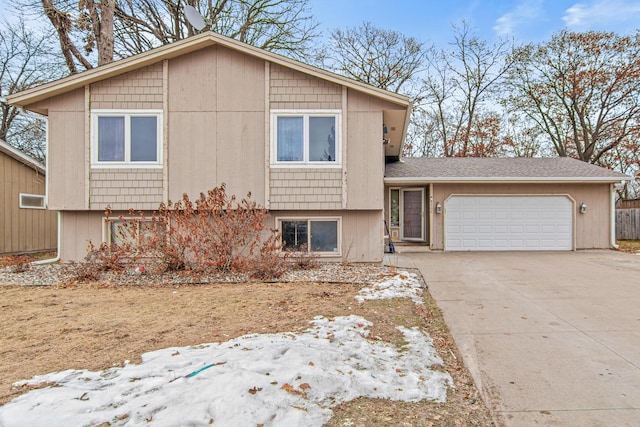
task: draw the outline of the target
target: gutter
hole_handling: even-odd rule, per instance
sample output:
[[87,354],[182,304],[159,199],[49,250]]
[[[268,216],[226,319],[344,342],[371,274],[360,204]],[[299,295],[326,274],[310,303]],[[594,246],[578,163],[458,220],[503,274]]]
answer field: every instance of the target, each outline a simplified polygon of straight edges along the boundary
[[56,257],[54,258],[36,261],[35,261],[30,264],[38,265],[54,263],[58,262],[60,259],[61,237],[61,211],[57,211],[57,240]]
[[615,196],[615,184],[610,184],[610,208],[611,206],[610,215],[610,244],[613,249],[619,249],[616,239],[616,219]]
[[[470,183],[564,183],[612,183],[620,181],[620,177],[510,177],[506,176],[504,177],[385,177],[383,182],[393,184],[445,183],[459,183],[463,184]],[[630,178],[621,178],[624,180],[630,180]]]

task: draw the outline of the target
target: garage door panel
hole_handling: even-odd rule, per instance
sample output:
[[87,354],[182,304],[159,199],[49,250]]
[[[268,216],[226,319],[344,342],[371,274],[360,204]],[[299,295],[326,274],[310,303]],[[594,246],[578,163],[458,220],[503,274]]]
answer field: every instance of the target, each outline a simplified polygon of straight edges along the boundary
[[445,250],[571,250],[573,246],[573,203],[566,196],[453,196],[445,203],[445,219],[446,225]]

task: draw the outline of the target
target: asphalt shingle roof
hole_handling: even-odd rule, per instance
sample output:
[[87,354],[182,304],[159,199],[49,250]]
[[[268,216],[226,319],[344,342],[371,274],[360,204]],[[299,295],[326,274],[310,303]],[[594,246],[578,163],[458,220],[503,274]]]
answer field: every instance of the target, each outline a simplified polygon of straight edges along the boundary
[[586,181],[597,181],[612,182],[629,179],[629,176],[601,167],[570,158],[454,158],[403,158],[402,161],[386,164],[385,177],[395,180],[416,178],[421,180],[446,181],[460,181],[465,179],[483,181],[507,181],[511,180],[522,181],[531,180]]

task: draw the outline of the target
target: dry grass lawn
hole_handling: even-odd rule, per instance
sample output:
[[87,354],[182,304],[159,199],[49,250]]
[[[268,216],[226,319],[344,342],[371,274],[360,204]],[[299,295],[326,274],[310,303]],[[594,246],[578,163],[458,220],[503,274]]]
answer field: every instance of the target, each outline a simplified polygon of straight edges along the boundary
[[361,286],[311,283],[283,283],[269,284],[252,283],[248,284],[202,285],[117,286],[105,284],[68,285],[63,287],[40,287],[9,285],[0,285],[0,405],[29,390],[12,387],[12,383],[40,374],[69,369],[102,370],[116,365],[121,366],[124,360],[139,362],[142,353],[172,346],[184,346],[223,341],[249,333],[268,333],[305,330],[313,316],[360,315],[373,322],[372,335],[393,343],[401,343],[404,337],[394,328],[399,325],[407,327],[419,326],[430,334],[444,362],[442,369],[450,373],[455,383],[455,389],[449,389],[447,403],[422,402],[416,403],[391,402],[384,400],[362,399],[343,404],[334,409],[335,417],[327,424],[331,426],[361,426],[384,425],[418,426],[493,425],[489,412],[480,397],[436,306],[427,294],[425,306],[417,306],[407,299],[372,301],[359,304],[354,298]]

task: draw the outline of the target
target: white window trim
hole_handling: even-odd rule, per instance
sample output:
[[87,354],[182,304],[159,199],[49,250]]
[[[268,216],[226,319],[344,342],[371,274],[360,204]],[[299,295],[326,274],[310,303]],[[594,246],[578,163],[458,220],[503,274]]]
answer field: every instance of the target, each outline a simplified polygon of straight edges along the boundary
[[[38,194],[20,193],[19,194],[19,208],[24,209],[28,209],[45,210],[46,208],[46,204],[45,195]],[[24,205],[23,202],[23,196],[38,198],[40,198],[42,201],[43,206],[37,206],[39,207],[34,206]]]
[[[96,109],[91,111],[91,168],[138,168],[142,169],[147,168],[162,168],[163,160],[162,154],[163,152],[163,110],[149,109]],[[98,117],[110,116],[115,117],[122,116],[126,117],[137,116],[152,116],[157,118],[157,144],[156,151],[157,161],[153,162],[132,162],[126,159],[130,157],[130,121],[125,118],[125,161],[121,162],[98,161]]]
[[[388,226],[389,228],[393,227],[396,228],[400,227],[400,202],[401,188],[399,187],[390,187],[389,189],[388,208],[389,218],[389,222]],[[391,195],[393,191],[398,191],[398,224],[393,225],[392,220],[392,199]]]
[[[342,164],[342,111],[334,109],[320,110],[316,109],[312,110],[302,109],[285,109],[287,110],[273,109],[270,114],[271,118],[270,123],[271,130],[270,141],[270,155],[271,159],[270,164],[272,167],[285,168],[341,168]],[[305,125],[303,161],[277,161],[277,118],[280,116],[304,116]],[[307,160],[309,156],[308,116],[330,116],[336,118],[335,129],[335,148],[336,162],[318,161],[311,161]]]
[[[308,223],[312,221],[337,221],[337,252],[312,252],[309,244],[308,253],[322,257],[342,257],[342,217],[306,216],[283,216],[275,218],[276,224],[276,228],[280,233],[282,230],[282,221],[307,221]],[[279,241],[282,242],[282,235]],[[309,231],[310,229],[310,223],[309,225]]]

